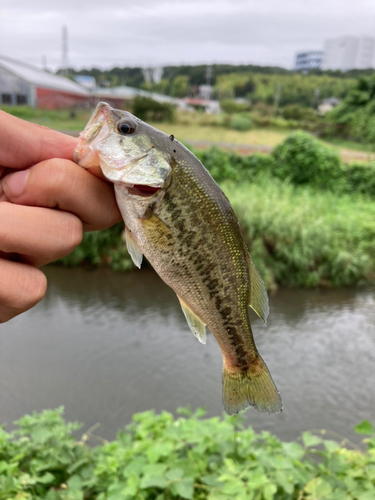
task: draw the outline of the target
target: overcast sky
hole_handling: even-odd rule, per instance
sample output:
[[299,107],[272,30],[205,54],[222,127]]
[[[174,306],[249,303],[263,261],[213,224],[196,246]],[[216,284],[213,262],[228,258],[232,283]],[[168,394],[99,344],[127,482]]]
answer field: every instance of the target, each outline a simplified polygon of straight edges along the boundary
[[110,68],[114,66],[156,66],[172,64],[220,63],[274,65],[292,68],[296,51],[305,50],[323,50],[324,39],[347,34],[375,36],[375,0],[160,0],[156,1],[148,0],[0,0],[0,54],[41,66],[43,55],[49,67],[54,70],[62,64],[62,27],[66,24],[68,32],[68,64],[78,69],[91,67]]

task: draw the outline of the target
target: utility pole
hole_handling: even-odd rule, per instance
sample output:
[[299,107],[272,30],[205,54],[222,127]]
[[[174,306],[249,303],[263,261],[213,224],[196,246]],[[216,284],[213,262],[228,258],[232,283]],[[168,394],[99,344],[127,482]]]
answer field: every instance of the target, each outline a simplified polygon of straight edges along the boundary
[[280,84],[277,84],[275,90],[275,95],[274,99],[275,105],[275,114],[277,114],[279,106],[281,95],[281,90],[282,88]]
[[67,27],[65,24],[62,29],[62,74],[66,76],[68,72],[68,36]]
[[206,72],[206,83],[208,96],[208,100],[211,100],[211,93],[212,95],[211,88],[212,70],[212,65],[207,65]]
[[212,71],[212,67],[211,65],[207,65],[206,72],[206,85],[211,85]]
[[320,93],[320,89],[318,88],[317,87],[314,91],[313,108],[316,109],[318,108]]

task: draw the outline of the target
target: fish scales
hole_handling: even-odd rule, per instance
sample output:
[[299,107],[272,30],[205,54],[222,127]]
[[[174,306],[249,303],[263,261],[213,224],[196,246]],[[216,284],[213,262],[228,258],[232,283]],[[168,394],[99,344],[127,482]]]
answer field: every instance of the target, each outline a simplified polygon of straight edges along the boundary
[[209,174],[191,152],[169,137],[137,119],[128,113],[114,110],[105,104],[100,104],[81,136],[76,155],[77,162],[86,167],[99,162],[105,176],[115,184],[116,198],[126,225],[128,247],[132,247],[136,264],[144,254],[161,278],[176,292],[193,333],[199,337],[207,326],[220,346],[224,358],[223,379],[223,397],[224,409],[231,414],[252,405],[260,411],[273,412],[281,411],[281,399],[268,370],[255,345],[248,313],[249,303],[264,320],[269,312],[263,283],[247,251],[236,217],[228,200]]
[[[237,329],[244,325],[243,329],[251,334],[251,327],[248,319],[247,302],[248,278],[243,260],[244,249],[237,244],[243,241],[232,231],[239,226],[233,224],[233,214],[230,206],[224,198],[222,207],[212,202],[211,193],[207,194],[194,177],[194,172],[184,170],[174,165],[175,180],[164,197],[164,202],[154,213],[165,226],[175,235],[173,239],[167,241],[165,246],[154,245],[155,233],[162,234],[155,224],[147,224],[140,217],[130,221],[127,217],[127,222],[132,232],[136,232],[139,238],[140,245],[151,264],[163,277],[164,281],[170,286],[198,316],[206,319],[208,327],[225,347],[230,348],[235,365],[244,366],[243,351],[253,358],[257,355],[256,350],[252,349],[253,343],[247,342],[236,334]],[[194,196],[188,196],[187,192],[178,186],[190,185],[190,195],[193,187]],[[124,200],[124,213],[130,213],[129,200]],[[198,222],[196,214],[202,212],[208,219],[207,223],[204,217]],[[217,220],[216,231],[212,231],[210,220]],[[242,295],[242,300],[233,302],[232,297]],[[237,268],[235,278],[232,279],[233,267]],[[225,264],[230,259],[230,265]],[[201,279],[197,280],[197,274]]]

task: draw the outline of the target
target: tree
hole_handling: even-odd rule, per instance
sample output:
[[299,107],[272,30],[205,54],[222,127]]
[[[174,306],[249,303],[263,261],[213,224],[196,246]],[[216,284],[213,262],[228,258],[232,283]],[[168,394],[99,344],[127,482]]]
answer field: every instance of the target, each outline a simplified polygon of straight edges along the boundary
[[367,142],[371,143],[375,141],[375,75],[369,76],[362,76],[358,78],[355,84],[350,90],[348,94],[341,104],[331,111],[327,116],[329,120],[342,126],[343,134],[344,135],[363,142]]

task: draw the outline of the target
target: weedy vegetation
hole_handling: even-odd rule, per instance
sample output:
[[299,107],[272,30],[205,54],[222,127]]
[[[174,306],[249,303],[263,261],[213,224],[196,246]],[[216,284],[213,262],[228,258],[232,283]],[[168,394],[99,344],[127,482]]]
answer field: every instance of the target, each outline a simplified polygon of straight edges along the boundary
[[180,410],[178,419],[166,411],[157,416],[152,410],[134,415],[132,423],[118,433],[115,441],[107,442],[87,431],[80,439],[76,437],[81,424],[64,422],[62,408],[25,416],[18,421],[16,430],[9,432],[0,427],[0,499],[45,500],[83,500],[87,499],[108,500],[171,500],[175,499],[220,500],[245,499],[256,500],[372,500],[375,496],[375,432],[370,422],[364,421],[356,427],[356,432],[367,435],[365,451],[345,441],[341,443],[327,439],[326,431],[306,432],[295,442],[283,442],[268,432],[256,433],[250,428],[245,428],[239,416],[204,419],[204,409],[192,413],[187,409]]

